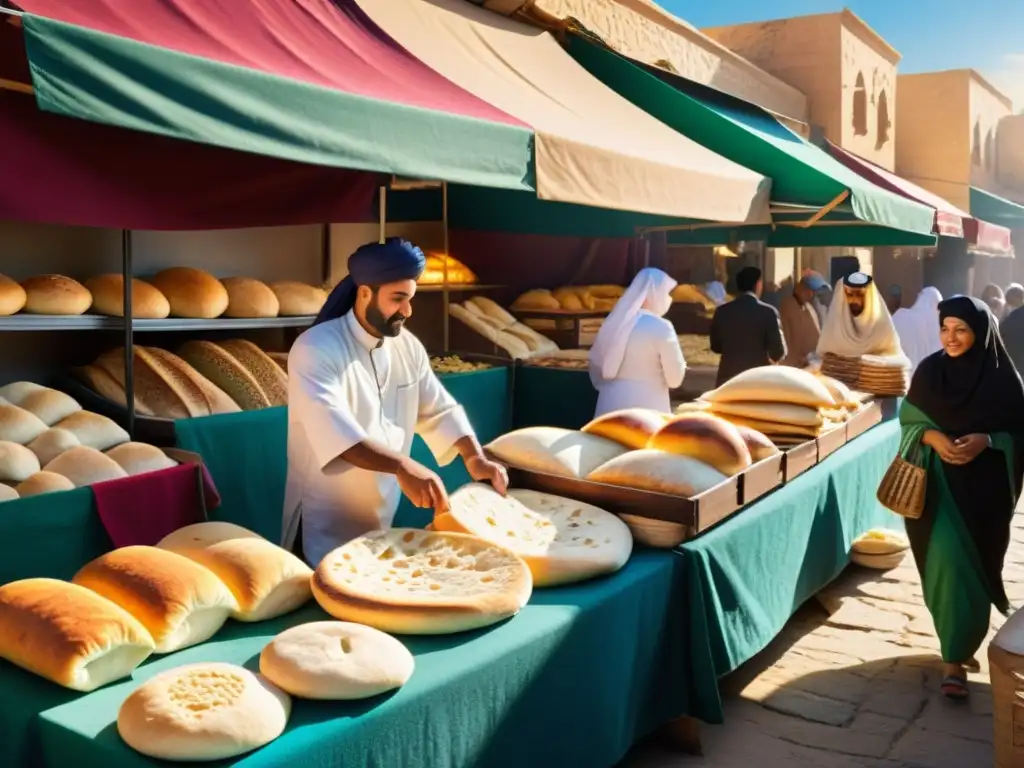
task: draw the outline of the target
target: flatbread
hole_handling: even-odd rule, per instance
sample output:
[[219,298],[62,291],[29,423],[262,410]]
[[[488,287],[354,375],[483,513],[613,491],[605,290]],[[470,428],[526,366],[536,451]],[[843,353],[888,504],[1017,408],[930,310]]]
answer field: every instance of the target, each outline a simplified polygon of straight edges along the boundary
[[835,407],[836,403],[826,386],[817,376],[801,369],[778,365],[771,365],[750,369],[739,374],[716,389],[705,394],[703,398],[716,403],[725,402],[771,402],[788,403],[813,407]]
[[603,464],[623,454],[628,449],[608,439],[575,431],[551,427],[528,427],[502,435],[490,443],[486,448],[499,460],[521,469],[559,476],[581,479]]
[[589,481],[690,498],[700,494],[724,482],[727,477],[710,466],[690,457],[677,455],[654,450],[632,451],[608,462],[587,476]]
[[711,409],[716,415],[727,416],[731,415],[759,421],[813,427],[818,427],[826,420],[819,409],[787,403],[778,403],[738,401],[734,402],[714,402]]

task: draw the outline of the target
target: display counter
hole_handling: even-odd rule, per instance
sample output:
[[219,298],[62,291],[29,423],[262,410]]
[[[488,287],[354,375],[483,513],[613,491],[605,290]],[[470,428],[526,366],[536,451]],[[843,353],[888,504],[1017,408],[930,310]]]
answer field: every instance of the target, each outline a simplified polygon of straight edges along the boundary
[[594,418],[598,395],[586,370],[572,370],[527,366],[518,366],[515,372],[513,417],[515,429],[533,426],[550,426],[568,429],[579,429]]

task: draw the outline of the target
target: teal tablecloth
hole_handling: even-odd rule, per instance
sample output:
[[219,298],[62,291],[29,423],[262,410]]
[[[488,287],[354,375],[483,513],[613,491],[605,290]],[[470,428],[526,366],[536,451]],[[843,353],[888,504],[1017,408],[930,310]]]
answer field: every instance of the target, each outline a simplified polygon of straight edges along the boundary
[[[416,671],[408,684],[395,694],[357,703],[296,702],[286,734],[268,747],[228,764],[254,768],[297,766],[304,768],[547,768],[610,768],[623,757],[635,740],[682,710],[684,688],[665,684],[676,679],[682,665],[679,615],[669,611],[681,560],[668,552],[637,553],[625,569],[612,577],[569,588],[538,591],[518,617],[488,630],[436,638],[402,638],[416,655]],[[231,622],[209,643],[148,662],[130,680],[87,695],[71,694],[4,663],[0,663],[0,721],[6,725],[5,748],[11,768],[23,766],[24,754],[10,752],[12,728],[38,722],[29,737],[41,754],[43,768],[132,768],[157,764],[131,751],[118,737],[115,724],[118,708],[130,691],[151,675],[179,665],[201,661],[229,661],[255,668],[260,650],[277,631],[297,623],[324,618],[320,610],[312,606],[282,620],[247,625]]]
[[533,426],[550,426],[568,429],[578,429],[593,419],[597,402],[597,392],[591,382],[587,371],[521,366],[516,369],[515,376],[513,415],[515,429]]
[[688,638],[684,655],[689,668],[678,683],[689,687],[686,713],[710,723],[722,723],[723,714],[717,679],[753,657],[772,641],[799,606],[834,579],[847,566],[851,541],[874,526],[902,528],[902,519],[880,506],[876,500],[877,486],[896,453],[899,441],[899,424],[894,420],[874,427],[801,476],[701,536],[677,549],[685,571],[679,610],[684,612]]

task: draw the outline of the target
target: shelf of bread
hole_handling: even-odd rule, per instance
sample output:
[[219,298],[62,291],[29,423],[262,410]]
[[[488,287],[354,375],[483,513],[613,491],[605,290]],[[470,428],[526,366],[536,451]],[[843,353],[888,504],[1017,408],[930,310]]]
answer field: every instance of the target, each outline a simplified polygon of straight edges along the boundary
[[465,327],[513,360],[529,359],[534,356],[555,353],[559,349],[557,344],[518,320],[497,303],[487,297],[475,296],[462,303],[452,303],[449,307],[449,313]]

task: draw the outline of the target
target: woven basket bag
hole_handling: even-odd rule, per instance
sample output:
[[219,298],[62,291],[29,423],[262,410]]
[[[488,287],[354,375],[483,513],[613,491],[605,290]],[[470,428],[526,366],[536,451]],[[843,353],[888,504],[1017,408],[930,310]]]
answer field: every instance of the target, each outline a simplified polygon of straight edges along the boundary
[[924,512],[927,484],[927,471],[918,464],[919,451],[915,449],[905,459],[897,455],[887,470],[877,490],[877,499],[884,507],[897,514],[909,519],[919,519]]

